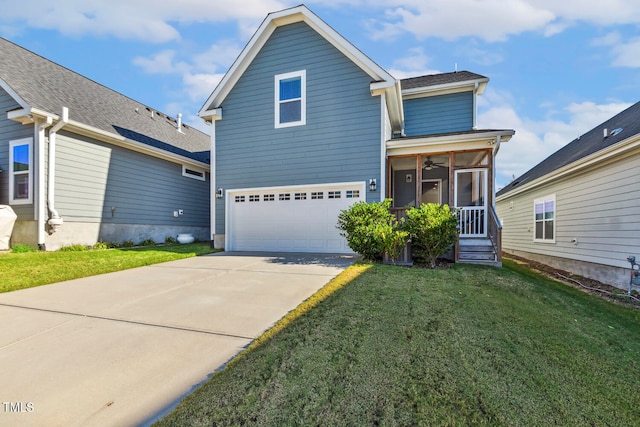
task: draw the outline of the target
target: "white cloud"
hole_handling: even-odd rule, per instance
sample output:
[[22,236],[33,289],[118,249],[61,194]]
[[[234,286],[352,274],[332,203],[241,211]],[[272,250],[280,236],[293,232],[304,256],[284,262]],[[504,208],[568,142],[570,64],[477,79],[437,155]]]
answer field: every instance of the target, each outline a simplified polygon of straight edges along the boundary
[[612,64],[613,66],[635,68],[640,68],[640,37],[636,37],[626,42],[612,47],[612,53],[614,57]]
[[496,160],[497,170],[496,182],[499,188],[511,182],[512,176],[518,177],[553,153],[579,136],[585,133],[630,106],[630,104],[614,102],[606,104],[597,104],[593,102],[573,103],[564,107],[562,111],[567,119],[557,119],[552,116],[544,120],[534,120],[520,116],[514,108],[511,98],[508,94],[493,93],[486,93],[488,99],[483,100],[481,105],[484,110],[478,114],[478,124],[479,128],[515,129],[516,133],[512,140],[502,145]]
[[185,88],[185,90],[190,99],[195,102],[204,102],[211,94],[224,75],[225,74],[208,74],[204,73],[194,74],[188,73],[183,76],[183,81]]
[[397,79],[401,79],[431,74],[436,74],[441,72],[439,71],[428,67],[430,59],[424,52],[423,47],[409,48],[407,55],[399,59],[395,60],[392,67],[388,72]]
[[615,45],[621,42],[622,38],[621,34],[617,31],[613,31],[608,33],[603,36],[593,39],[591,44],[594,46],[610,46]]
[[[171,50],[161,51],[149,57],[135,57],[133,63],[149,74],[181,74],[183,87],[179,93],[180,97],[186,95],[193,102],[197,103],[204,102],[213,91],[224,75],[228,68],[241,51],[241,47],[234,42],[224,40],[211,46],[203,52],[190,55],[188,53]],[[177,59],[179,55],[188,56],[188,59],[182,60]]]
[[477,37],[489,42],[504,41],[510,36],[530,31],[536,31],[548,37],[561,32],[580,21],[601,27],[630,24],[640,24],[640,3],[636,0],[613,0],[604,2],[600,0],[483,0],[385,0],[361,1],[363,7],[384,9],[385,13],[369,22],[369,30],[374,29],[372,36],[376,39],[390,38],[405,32],[411,33],[418,38],[435,37],[452,40],[464,37]]
[[142,68],[145,73],[150,74],[170,74],[179,72],[183,72],[189,69],[188,63],[180,62],[173,62],[176,54],[175,50],[164,50],[154,55],[150,58],[140,57],[133,58],[133,64]]
[[64,34],[77,36],[89,34],[104,36],[112,36],[123,39],[134,39],[157,43],[161,43],[180,38],[178,26],[185,23],[220,22],[236,20],[241,31],[250,27],[254,29],[268,12],[284,9],[285,3],[275,0],[239,0],[224,2],[204,0],[159,1],[155,0],[92,0],[69,0],[54,2],[43,0],[30,0],[17,6],[14,0],[0,0],[0,22],[12,26],[27,26],[35,28],[55,30]]

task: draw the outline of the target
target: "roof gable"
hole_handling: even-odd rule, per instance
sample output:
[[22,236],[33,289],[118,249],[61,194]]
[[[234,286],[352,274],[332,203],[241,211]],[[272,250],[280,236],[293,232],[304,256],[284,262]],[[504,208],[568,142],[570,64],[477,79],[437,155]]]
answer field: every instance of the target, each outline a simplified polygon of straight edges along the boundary
[[[308,25],[358,66],[371,77],[372,81],[378,83],[379,89],[395,91],[398,89],[396,79],[359,50],[305,6],[301,5],[296,7],[269,14],[232,65],[219,84],[207,100],[198,115],[206,120],[216,119],[219,112],[215,110],[220,108],[224,100],[274,32],[276,28],[298,22],[303,22]],[[397,95],[399,105],[399,92]],[[401,109],[401,105],[395,106]]]
[[[0,37],[0,85],[22,106],[24,115],[40,112],[45,115],[58,119],[63,107],[69,107],[69,120],[96,130],[96,136],[102,132],[124,139],[133,141],[204,163],[209,163],[209,136],[187,125],[182,125],[179,133],[176,120],[158,112],[153,109],[17,45]],[[16,118],[21,112],[12,112]]]
[[499,191],[496,195],[501,196],[518,189],[556,171],[609,148],[640,134],[640,101],[572,141],[514,180]]

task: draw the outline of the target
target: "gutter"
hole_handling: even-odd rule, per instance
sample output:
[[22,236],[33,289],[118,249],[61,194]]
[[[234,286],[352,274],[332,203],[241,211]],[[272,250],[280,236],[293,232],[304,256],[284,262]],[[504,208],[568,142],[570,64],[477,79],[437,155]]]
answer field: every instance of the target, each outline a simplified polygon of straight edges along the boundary
[[69,122],[68,117],[68,108],[63,106],[62,116],[61,120],[50,130],[49,135],[48,178],[47,200],[48,200],[49,219],[47,223],[49,226],[49,235],[54,233],[63,225],[63,220],[55,208],[55,187],[54,183],[55,179],[55,158],[56,140],[57,132]]

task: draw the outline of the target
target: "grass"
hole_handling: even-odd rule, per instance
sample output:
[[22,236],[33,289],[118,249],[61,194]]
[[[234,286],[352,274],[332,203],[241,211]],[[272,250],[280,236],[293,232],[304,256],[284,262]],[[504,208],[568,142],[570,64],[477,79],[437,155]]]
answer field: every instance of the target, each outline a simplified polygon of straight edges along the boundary
[[11,253],[0,254],[0,293],[84,277],[196,256],[214,252],[210,247],[209,243],[194,243],[186,245],[149,246],[138,248],[84,251],[37,252]]
[[350,268],[344,274],[357,276],[343,286],[334,286],[333,294],[281,328],[214,376],[161,421],[158,426],[241,425],[503,425],[507,426],[588,425],[640,425],[640,312],[607,302],[529,271],[507,260],[503,269],[459,264],[449,270],[425,270],[373,265],[354,274]]

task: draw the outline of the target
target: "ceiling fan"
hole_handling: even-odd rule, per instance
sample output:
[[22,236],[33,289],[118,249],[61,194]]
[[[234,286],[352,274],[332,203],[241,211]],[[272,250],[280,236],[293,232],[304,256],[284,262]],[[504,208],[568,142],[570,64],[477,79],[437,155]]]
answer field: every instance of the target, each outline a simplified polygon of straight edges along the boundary
[[431,160],[431,156],[427,156],[427,157],[424,163],[424,169],[427,170],[431,170],[435,167],[443,167],[445,166],[444,163],[434,162]]

